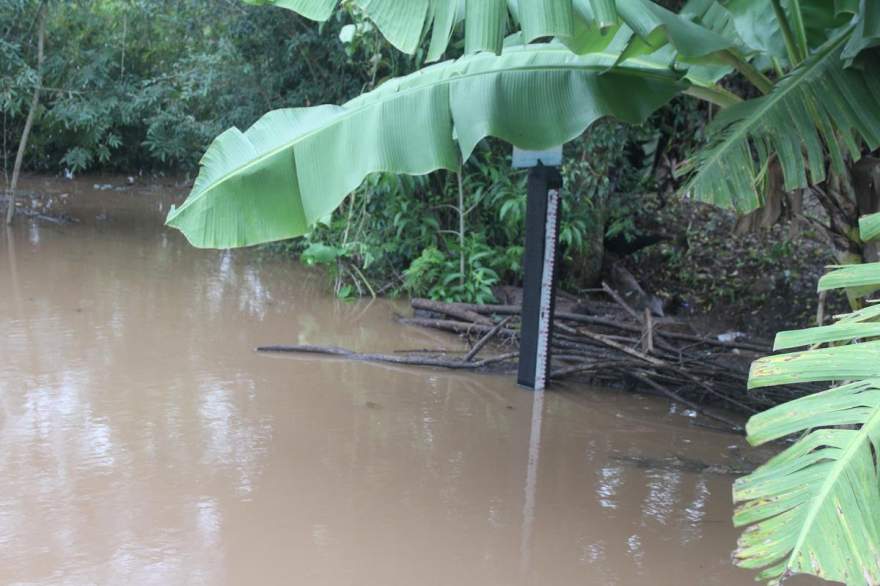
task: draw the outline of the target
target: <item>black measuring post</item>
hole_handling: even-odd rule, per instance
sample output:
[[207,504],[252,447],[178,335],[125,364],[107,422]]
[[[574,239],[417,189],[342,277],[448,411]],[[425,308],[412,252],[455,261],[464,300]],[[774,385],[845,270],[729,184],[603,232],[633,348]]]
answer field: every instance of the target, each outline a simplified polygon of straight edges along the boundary
[[526,243],[524,257],[524,285],[518,379],[520,385],[536,390],[541,390],[545,388],[549,372],[551,353],[552,319],[555,303],[558,239],[560,216],[560,206],[559,191],[562,186],[562,177],[557,168],[544,166],[540,164],[530,169],[528,180],[526,224]]

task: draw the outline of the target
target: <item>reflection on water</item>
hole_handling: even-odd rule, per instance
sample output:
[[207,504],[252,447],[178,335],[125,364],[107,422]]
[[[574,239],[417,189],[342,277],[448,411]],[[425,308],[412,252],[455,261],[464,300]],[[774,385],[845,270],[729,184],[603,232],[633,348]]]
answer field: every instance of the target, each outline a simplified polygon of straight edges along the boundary
[[[255,252],[198,252],[152,222],[126,217],[127,204],[155,211],[155,195],[82,192],[68,198],[82,201],[87,218],[75,227],[19,223],[0,243],[0,583],[57,584],[528,584],[750,584],[752,576],[729,563],[736,533],[730,525],[730,477],[629,465],[618,456],[662,459],[677,454],[724,466],[743,445],[739,440],[695,429],[662,401],[567,386],[537,397],[518,388],[512,378],[468,375],[309,358],[258,357],[251,349],[265,343],[332,344],[377,351],[457,344],[455,339],[396,325],[392,316],[405,308],[392,302],[344,303],[326,297],[322,276]],[[110,216],[108,223],[88,220],[100,213]]]

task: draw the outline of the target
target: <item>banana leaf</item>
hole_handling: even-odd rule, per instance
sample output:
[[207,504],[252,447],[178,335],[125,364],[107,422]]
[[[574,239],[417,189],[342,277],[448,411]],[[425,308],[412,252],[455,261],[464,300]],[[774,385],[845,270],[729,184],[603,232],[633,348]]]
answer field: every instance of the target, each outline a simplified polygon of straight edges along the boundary
[[[748,476],[735,481],[733,496],[738,505],[733,522],[743,528],[734,560],[743,567],[761,569],[758,577],[775,586],[792,574],[804,573],[851,585],[880,584],[880,469],[877,458],[880,451],[880,322],[880,305],[872,305],[843,317],[833,325],[779,334],[776,344],[777,349],[824,343],[852,343],[766,357],[752,364],[749,388],[817,381],[850,381],[823,392],[805,396],[752,417],[747,426],[748,440],[755,446],[793,435],[801,437],[792,445]],[[839,268],[826,277],[820,288],[847,288],[857,284],[875,288],[880,286],[880,263]],[[870,230],[872,221],[862,223]]]
[[711,141],[691,162],[690,169],[695,171],[685,189],[696,199],[747,213],[763,204],[761,177],[771,156],[778,158],[784,177],[784,188],[790,191],[823,181],[826,177],[826,159],[838,173],[845,173],[845,158],[860,159],[863,144],[872,149],[880,148],[880,60],[869,61],[864,68],[843,68],[841,58],[843,48],[852,36],[855,24],[830,40],[799,66],[776,83],[768,95],[745,101],[722,110],[706,129]]
[[[508,0],[353,0],[355,4],[374,22],[379,30],[392,45],[406,53],[415,54],[424,33],[431,31],[429,61],[437,60],[446,51],[454,25],[464,19],[466,28],[466,44],[468,52],[482,51],[501,52],[504,38],[510,30]],[[573,32],[573,0],[529,0],[521,3],[513,1],[510,7],[514,13],[521,13],[520,23],[527,42],[540,37],[571,36]],[[313,20],[327,21],[340,4],[340,0],[243,0],[250,4],[275,6],[291,10]]]
[[577,56],[558,44],[509,48],[501,57],[483,53],[429,67],[409,76],[394,80],[341,106],[323,106],[272,111],[245,132],[233,128],[218,136],[203,157],[199,175],[187,200],[168,214],[167,224],[182,231],[194,246],[206,248],[242,247],[302,235],[331,212],[372,172],[389,172],[417,175],[440,169],[457,169],[484,137],[497,137],[523,149],[541,150],[575,138],[597,120],[608,115],[637,125],[687,87],[681,73],[647,60],[630,59],[609,70],[620,55],[600,53]]
[[782,350],[805,346],[835,342],[852,341],[858,339],[875,338],[880,337],[880,323],[845,322],[832,325],[777,333],[774,345],[774,350]]
[[862,240],[866,242],[880,238],[880,213],[876,213],[860,218],[860,231]]
[[848,288],[875,287],[880,285],[880,263],[867,263],[842,266],[822,277],[819,282],[819,291],[825,291],[833,289]]

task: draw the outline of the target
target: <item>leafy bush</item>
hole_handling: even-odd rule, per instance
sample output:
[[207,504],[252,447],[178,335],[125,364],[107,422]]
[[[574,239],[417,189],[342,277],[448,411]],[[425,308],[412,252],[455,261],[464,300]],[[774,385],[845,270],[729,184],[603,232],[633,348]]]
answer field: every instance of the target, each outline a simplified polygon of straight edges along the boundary
[[[511,169],[510,148],[499,142],[485,141],[465,166],[461,177],[462,204],[460,209],[458,176],[444,171],[422,177],[374,175],[327,222],[308,236],[304,245],[283,245],[281,249],[298,251],[318,244],[347,252],[336,260],[361,271],[374,290],[397,291],[444,301],[488,302],[494,299],[493,289],[500,284],[517,284],[521,281],[527,171]],[[659,156],[660,126],[670,115],[664,114],[642,129],[608,121],[596,125],[582,139],[567,145],[560,236],[563,282],[572,291],[584,286],[585,276],[580,268],[585,259],[597,261],[600,270],[605,237],[635,238],[641,235],[642,225],[656,215],[659,198],[646,196],[642,192],[658,188],[654,170]],[[355,270],[330,271],[338,293],[348,282],[345,292],[369,289]],[[464,212],[464,235],[459,233],[460,212]],[[309,253],[303,260],[314,263]]]
[[[345,54],[336,34],[351,19],[343,12],[322,28],[285,10],[263,10],[236,2],[147,0],[126,3],[103,0],[49,2],[43,100],[27,152],[26,168],[54,172],[66,168],[78,172],[96,169],[132,171],[156,169],[192,171],[211,139],[228,126],[248,127],[267,109],[339,101],[362,90],[370,72],[369,56],[360,50]],[[31,0],[0,3],[0,21],[5,29],[0,39],[0,112],[4,117],[5,161],[13,156],[35,80],[33,24],[39,2]]]

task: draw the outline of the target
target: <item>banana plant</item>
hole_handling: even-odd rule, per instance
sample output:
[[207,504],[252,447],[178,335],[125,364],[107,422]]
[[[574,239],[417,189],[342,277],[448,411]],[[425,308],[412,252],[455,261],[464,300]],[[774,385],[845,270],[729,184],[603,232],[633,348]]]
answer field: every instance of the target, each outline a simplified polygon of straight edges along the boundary
[[[767,4],[741,0],[693,0],[677,15],[648,0],[532,0],[528,2],[484,0],[348,0],[367,15],[392,42],[411,52],[430,34],[432,43],[446,50],[456,22],[463,21],[466,55],[390,82],[343,105],[283,110],[269,113],[245,133],[233,128],[214,141],[203,159],[201,173],[187,202],[170,213],[167,223],[182,230],[194,245],[206,247],[245,246],[304,234],[374,170],[420,175],[440,168],[457,169],[480,137],[495,136],[527,149],[568,140],[602,115],[637,123],[672,97],[669,88],[712,103],[720,110],[708,129],[709,143],[692,157],[690,180],[683,191],[694,198],[748,212],[766,203],[769,167],[779,167],[788,191],[819,185],[831,219],[828,229],[841,263],[862,260],[862,244],[857,235],[858,206],[838,205],[846,189],[823,188],[830,179],[846,178],[863,151],[880,148],[880,19],[876,2],[864,0],[773,0]],[[327,19],[340,4],[339,0],[246,0],[290,9],[314,19]],[[746,77],[759,97],[743,99],[718,83],[735,71]],[[505,34],[519,27],[520,33],[504,42],[485,42],[484,32],[502,25]],[[551,35],[557,36],[550,43],[521,44]],[[582,93],[575,88],[575,78],[590,87]],[[416,30],[415,41],[400,39]]]
[[[761,358],[752,365],[750,388],[802,382],[829,381],[839,386],[783,404],[753,417],[747,424],[748,441],[757,445],[792,436],[799,438],[791,446],[734,485],[734,500],[740,504],[734,518],[735,525],[746,527],[734,557],[740,566],[763,569],[759,577],[775,585],[791,574],[804,573],[851,585],[880,584],[880,400],[880,304],[870,304],[865,308],[841,317],[834,324],[778,334],[776,350],[804,347],[808,349]],[[832,271],[820,281],[819,290],[870,286],[871,291],[880,289],[880,263],[860,265],[856,272],[845,266]],[[862,219],[862,238],[877,237],[880,226],[880,213]]]

